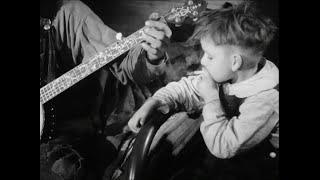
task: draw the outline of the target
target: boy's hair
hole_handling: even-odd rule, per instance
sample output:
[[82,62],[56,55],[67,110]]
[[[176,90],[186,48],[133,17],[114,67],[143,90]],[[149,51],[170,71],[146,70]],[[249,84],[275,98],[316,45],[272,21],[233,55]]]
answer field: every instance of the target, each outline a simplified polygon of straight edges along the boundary
[[[201,17],[198,21],[192,38],[200,40],[202,38],[209,35],[216,45],[232,45],[237,46],[245,50],[249,50],[249,52],[255,55],[262,55],[272,39],[275,33],[277,28],[270,18],[263,16],[257,9],[254,3],[250,1],[244,1],[239,4],[223,7],[222,8],[204,12]],[[249,62],[244,62],[244,66],[250,66],[253,64]]]

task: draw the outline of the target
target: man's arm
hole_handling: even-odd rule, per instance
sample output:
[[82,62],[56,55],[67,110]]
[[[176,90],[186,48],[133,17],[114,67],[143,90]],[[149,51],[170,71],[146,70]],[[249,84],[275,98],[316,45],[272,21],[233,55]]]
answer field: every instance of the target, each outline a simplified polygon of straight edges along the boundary
[[212,101],[204,106],[203,111],[203,116],[204,120],[200,129],[206,144],[211,153],[217,157],[222,158],[231,158],[239,152],[251,148],[256,145],[268,136],[271,131],[278,121],[279,117],[278,110],[278,92],[271,90],[255,96],[247,98],[244,103],[239,107],[240,115],[229,120],[226,118],[221,106],[219,99]]
[[140,46],[142,45],[137,45],[137,46],[131,49],[128,53],[124,55],[122,60],[120,59],[113,64],[110,68],[111,72],[120,80],[122,84],[127,84],[129,80],[139,84],[146,84],[151,82],[158,78],[164,71],[165,64],[163,60],[156,63],[154,63],[147,58],[145,50]]
[[146,84],[158,79],[161,75],[165,74],[166,68],[167,67],[166,62],[168,61],[172,61],[179,56],[184,54],[190,49],[177,42],[172,42],[167,47],[164,56],[157,59],[151,59],[149,58],[146,50],[141,46],[143,45],[138,45],[130,50],[123,58],[123,60],[116,61],[114,65],[110,69],[119,80],[124,84],[129,80],[133,81],[139,84]]
[[158,77],[164,72],[165,64],[166,61],[174,58],[181,53],[182,49],[184,50],[181,45],[175,43],[171,43],[170,39],[172,32],[168,25],[161,21],[157,20],[158,14],[153,12],[145,23],[145,27],[142,36],[143,41],[135,48],[131,49],[120,65],[113,66],[114,70],[113,71],[114,73],[122,83],[126,83],[128,78],[140,84],[145,84],[151,82]]

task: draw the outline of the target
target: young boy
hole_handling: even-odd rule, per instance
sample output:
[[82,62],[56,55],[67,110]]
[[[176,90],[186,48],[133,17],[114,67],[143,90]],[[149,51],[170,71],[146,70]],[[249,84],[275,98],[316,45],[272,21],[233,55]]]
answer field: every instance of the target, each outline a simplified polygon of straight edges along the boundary
[[268,138],[274,129],[279,127],[279,92],[274,88],[278,85],[279,73],[278,68],[270,61],[266,60],[263,56],[264,51],[273,37],[276,27],[270,19],[260,15],[253,5],[250,2],[246,1],[232,7],[213,11],[200,19],[194,37],[199,38],[204,54],[201,60],[202,70],[195,73],[196,75],[183,78],[179,81],[170,83],[167,86],[160,89],[138,110],[130,120],[128,124],[132,131],[138,132],[140,127],[144,124],[148,116],[154,110],[162,106],[174,110],[202,110],[203,121],[200,128],[204,141],[211,154],[218,158],[224,159],[228,159],[254,148]]

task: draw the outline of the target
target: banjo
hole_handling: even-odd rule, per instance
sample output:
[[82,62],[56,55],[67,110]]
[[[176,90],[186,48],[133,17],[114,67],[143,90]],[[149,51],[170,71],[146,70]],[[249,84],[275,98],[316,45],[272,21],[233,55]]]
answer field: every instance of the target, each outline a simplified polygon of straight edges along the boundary
[[[41,138],[42,132],[44,125],[44,115],[43,104],[47,102],[56,96],[91,74],[107,64],[112,63],[115,59],[135,46],[143,41],[142,36],[144,28],[141,29],[128,36],[129,37],[122,38],[120,33],[117,34],[116,41],[106,47],[104,51],[98,53],[91,58],[87,61],[83,62],[51,82],[40,88],[40,140]],[[163,16],[166,22],[176,24],[174,25],[179,26],[186,21],[193,22],[197,20],[199,16],[200,12],[204,11],[207,5],[206,1],[202,0],[186,0],[182,6],[172,8],[170,11]]]

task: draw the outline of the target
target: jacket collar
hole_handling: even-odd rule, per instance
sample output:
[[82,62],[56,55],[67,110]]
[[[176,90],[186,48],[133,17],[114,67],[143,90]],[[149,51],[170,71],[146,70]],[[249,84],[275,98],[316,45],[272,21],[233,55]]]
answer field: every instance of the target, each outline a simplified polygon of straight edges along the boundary
[[238,97],[239,98],[244,98],[255,95],[261,92],[266,90],[273,89],[279,82],[279,71],[275,64],[265,59],[262,62],[264,63],[263,67],[260,70],[260,71],[253,76],[246,80],[238,83],[233,84],[225,83],[223,87],[225,91],[226,94],[230,95],[234,95]]

